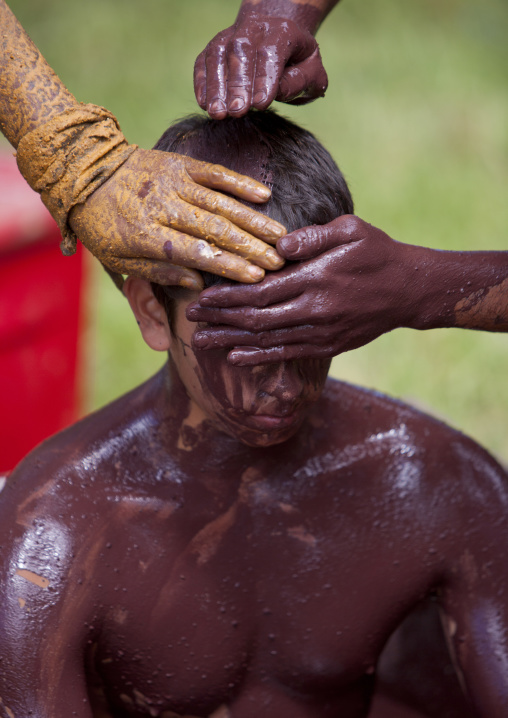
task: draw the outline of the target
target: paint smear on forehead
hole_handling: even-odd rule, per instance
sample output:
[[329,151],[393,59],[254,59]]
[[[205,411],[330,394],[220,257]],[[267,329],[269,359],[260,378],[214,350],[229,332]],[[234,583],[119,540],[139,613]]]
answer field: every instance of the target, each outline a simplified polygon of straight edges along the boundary
[[289,362],[264,365],[263,367],[243,367],[233,366],[227,363],[226,354],[223,350],[211,350],[204,352],[197,352],[195,356],[199,367],[198,377],[204,392],[225,408],[232,408],[238,414],[251,412],[261,402],[267,402],[270,397],[275,400],[280,411],[291,408],[301,400],[307,399],[322,390],[329,366],[329,360],[296,360]]

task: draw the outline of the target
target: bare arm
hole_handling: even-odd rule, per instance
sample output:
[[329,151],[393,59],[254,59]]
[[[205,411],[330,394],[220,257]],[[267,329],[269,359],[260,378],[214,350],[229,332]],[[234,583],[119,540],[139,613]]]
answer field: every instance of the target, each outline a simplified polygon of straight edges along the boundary
[[254,287],[216,287],[206,290],[188,313],[189,319],[215,324],[194,334],[196,348],[228,347],[232,350],[229,357],[233,363],[252,364],[304,357],[329,357],[364,345],[381,335],[398,327],[408,327],[421,330],[442,327],[459,327],[500,332],[508,332],[508,252],[455,252],[434,250],[396,242],[383,232],[353,216],[342,216],[327,225],[300,229],[278,242],[279,251],[285,258],[299,262],[280,271]]
[[481,450],[464,442],[457,453],[457,467],[460,473],[460,484],[446,520],[448,545],[453,545],[454,559],[448,567],[441,600],[444,609],[443,624],[452,646],[467,689],[480,716],[484,718],[502,718],[508,714],[508,573],[506,563],[506,552],[508,548],[507,514],[508,498],[508,475]]
[[311,0],[304,2],[289,0],[243,0],[235,24],[217,34],[198,57],[195,64],[194,83],[197,102],[215,119],[222,119],[228,115],[239,117],[247,113],[250,108],[265,109],[275,100],[297,104],[302,104],[323,96],[327,87],[327,76],[322,64],[318,46],[314,38],[317,29],[338,0]]
[[[18,152],[18,165],[29,184],[41,194],[44,202],[59,224],[64,237],[64,252],[72,254],[76,231],[85,245],[114,273],[134,273],[165,284],[181,284],[193,288],[201,288],[200,276],[186,266],[202,269],[248,282],[260,281],[265,270],[281,266],[282,260],[266,242],[272,244],[285,233],[283,227],[213,190],[224,190],[240,198],[260,203],[268,199],[270,191],[259,183],[218,166],[192,162],[178,156],[141,150],[126,142],[114,117],[101,108],[79,104],[51,69],[11,12],[4,0],[0,0],[0,129]],[[218,252],[213,245],[228,234],[228,240]],[[172,249],[169,263],[165,245]],[[149,253],[146,239],[151,236]]]
[[4,1],[0,0],[0,25],[2,29],[0,35],[0,130],[16,149],[22,136],[63,111],[76,105],[77,101],[54,73],[25,32]]
[[[72,556],[75,549],[68,527],[52,517],[49,512],[35,510],[31,499],[44,492],[52,482],[38,487],[31,497],[29,488],[17,489],[12,483],[27,477],[18,470],[9,479],[1,494],[0,511],[0,542],[2,549],[0,560],[0,652],[2,659],[0,677],[0,718],[32,716],[39,718],[92,718],[92,713],[86,687],[84,663],[84,652],[87,641],[86,603],[83,599],[83,586],[69,579]],[[73,583],[74,595],[67,604]]]

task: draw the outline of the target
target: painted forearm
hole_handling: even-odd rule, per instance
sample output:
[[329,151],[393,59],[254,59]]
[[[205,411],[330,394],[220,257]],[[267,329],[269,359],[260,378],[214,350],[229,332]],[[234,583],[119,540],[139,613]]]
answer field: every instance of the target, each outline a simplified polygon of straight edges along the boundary
[[508,252],[452,252],[414,248],[416,254],[423,254],[423,261],[418,262],[413,273],[414,285],[420,296],[417,313],[412,326],[418,329],[424,329],[444,327],[457,327],[502,332],[508,331]]
[[0,0],[0,129],[17,150],[18,167],[30,186],[40,194],[44,203],[59,225],[63,238],[62,249],[65,254],[73,254],[76,246],[76,238],[68,223],[69,214],[75,205],[84,202],[96,188],[105,182],[135,149],[128,146],[113,116],[105,110],[89,105],[81,105],[66,88],[44,59],[4,1]]
[[260,15],[278,17],[292,20],[296,23],[303,29],[315,34],[320,25],[339,0],[244,0],[241,5],[238,15],[239,20],[244,15],[254,12]]
[[30,131],[78,103],[49,66],[4,1],[0,1],[0,129],[12,145],[16,148],[21,138]]

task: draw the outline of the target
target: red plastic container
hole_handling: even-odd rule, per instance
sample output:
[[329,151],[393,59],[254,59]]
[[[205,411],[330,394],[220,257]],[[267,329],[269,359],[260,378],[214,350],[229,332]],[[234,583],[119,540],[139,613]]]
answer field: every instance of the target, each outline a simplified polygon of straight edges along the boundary
[[63,257],[59,251],[60,234],[58,228],[36,194],[29,187],[19,173],[12,153],[0,154],[0,472],[12,469],[24,455],[45,438],[76,420],[79,412],[79,342],[83,321],[84,256],[80,245],[75,256]]

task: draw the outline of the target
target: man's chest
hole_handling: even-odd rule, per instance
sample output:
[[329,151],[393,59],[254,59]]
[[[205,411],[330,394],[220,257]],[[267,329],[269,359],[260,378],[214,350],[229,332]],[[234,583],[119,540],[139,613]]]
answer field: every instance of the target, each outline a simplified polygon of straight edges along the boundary
[[337,694],[371,674],[383,643],[420,587],[397,581],[404,572],[402,553],[397,560],[376,539],[375,531],[355,530],[356,521],[331,511],[320,511],[319,520],[296,504],[266,498],[255,506],[241,499],[174,543],[173,549],[163,549],[164,541],[145,540],[131,546],[131,559],[116,571],[115,585],[109,591],[95,665],[107,686],[108,693],[134,715],[164,715],[155,711],[171,710],[177,714],[209,715],[221,704],[229,705],[251,682],[272,682],[286,692],[310,696]]

